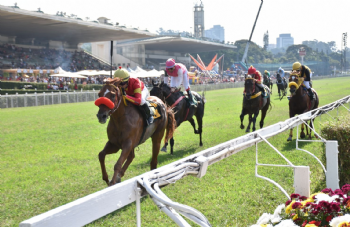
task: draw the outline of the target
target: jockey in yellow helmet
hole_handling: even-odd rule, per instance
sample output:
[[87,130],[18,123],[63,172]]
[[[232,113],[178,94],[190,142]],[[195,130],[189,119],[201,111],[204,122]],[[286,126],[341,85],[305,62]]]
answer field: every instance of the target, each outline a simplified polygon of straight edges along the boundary
[[126,99],[136,106],[140,106],[142,111],[145,114],[147,121],[148,126],[149,124],[153,123],[153,112],[149,107],[149,105],[148,101],[146,101],[149,96],[149,92],[147,88],[142,81],[141,81],[136,77],[130,77],[129,72],[126,70],[119,67],[119,69],[115,71],[114,76],[120,78],[122,82],[121,81],[120,85],[125,93]]
[[299,62],[295,62],[292,67],[292,70],[297,72],[300,76],[304,78],[303,84],[304,84],[308,92],[308,94],[311,100],[314,99],[314,95],[312,91],[310,86],[310,82],[312,75],[312,73],[310,69],[305,65],[303,65]]

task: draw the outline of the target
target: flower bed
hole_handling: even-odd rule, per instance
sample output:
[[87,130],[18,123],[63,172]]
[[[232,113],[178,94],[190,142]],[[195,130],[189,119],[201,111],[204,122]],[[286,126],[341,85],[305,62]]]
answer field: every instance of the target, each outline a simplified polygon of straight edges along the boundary
[[309,198],[295,194],[291,194],[291,200],[289,200],[284,204],[278,206],[273,214],[264,213],[259,219],[256,224],[250,227],[300,227],[298,226],[307,227],[350,227],[350,185],[346,184],[340,189],[334,190],[327,188],[318,193],[313,194]]

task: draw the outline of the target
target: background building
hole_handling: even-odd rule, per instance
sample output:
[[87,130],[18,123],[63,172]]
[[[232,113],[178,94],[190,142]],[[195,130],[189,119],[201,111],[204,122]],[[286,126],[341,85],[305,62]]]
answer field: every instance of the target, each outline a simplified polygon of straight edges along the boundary
[[210,38],[214,40],[219,40],[217,41],[224,42],[225,40],[225,32],[224,27],[223,27],[219,25],[214,25],[213,28],[209,29],[210,30],[205,30],[205,37]]
[[287,49],[289,46],[294,45],[294,38],[290,36],[292,35],[290,34],[280,34],[278,38],[277,39],[276,38],[277,42],[276,48],[283,48]]

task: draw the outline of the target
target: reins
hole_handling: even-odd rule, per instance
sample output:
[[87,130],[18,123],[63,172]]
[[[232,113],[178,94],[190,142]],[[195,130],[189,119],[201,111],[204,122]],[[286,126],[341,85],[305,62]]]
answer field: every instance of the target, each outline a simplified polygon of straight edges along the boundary
[[109,113],[109,115],[112,115],[118,108],[121,102],[122,98],[121,96],[119,99],[119,91],[118,93],[119,89],[113,84],[109,84],[116,89],[117,95],[119,100],[117,105],[115,105],[116,103],[115,104],[116,99],[114,99],[114,106],[113,111],[112,109]]

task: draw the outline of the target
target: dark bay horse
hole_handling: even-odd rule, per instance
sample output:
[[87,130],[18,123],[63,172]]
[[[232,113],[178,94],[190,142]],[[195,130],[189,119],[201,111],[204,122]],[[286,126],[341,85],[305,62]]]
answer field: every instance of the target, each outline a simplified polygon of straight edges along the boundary
[[[197,106],[192,106],[188,107],[188,103],[185,97],[182,92],[171,92],[171,88],[166,84],[162,82],[159,84],[155,84],[152,80],[153,86],[150,92],[151,96],[156,96],[163,100],[166,104],[172,108],[175,112],[176,126],[179,127],[181,123],[185,121],[189,121],[194,129],[194,133],[200,135],[200,141],[199,146],[203,146],[202,139],[202,128],[204,112],[204,106],[206,101],[203,93],[201,97],[197,92],[192,91],[193,96],[197,99]],[[171,154],[173,154],[174,139],[170,138]],[[192,116],[195,116],[197,120],[198,126],[198,131],[195,127],[195,122]],[[168,143],[165,143],[161,150],[166,152]]]
[[287,94],[287,87],[288,85],[286,79],[281,77],[280,74],[277,74],[277,78],[276,83],[278,90],[278,92],[280,100],[282,100],[284,96],[288,95]]
[[[291,118],[298,114],[302,114],[311,110],[317,109],[319,104],[319,98],[315,90],[312,89],[314,94],[314,99],[310,101],[310,98],[308,94],[306,89],[302,85],[304,77],[299,77],[299,74],[291,72],[289,79],[289,85],[291,96],[290,100],[289,101],[289,112],[290,118]],[[300,136],[301,138],[305,138],[304,128],[304,124],[302,124]],[[287,141],[291,141],[292,139],[293,133],[293,129],[290,129],[290,133],[288,138]],[[310,131],[310,135],[308,132],[308,127],[306,127],[307,136],[308,135],[309,135],[309,139],[311,139],[311,129]],[[311,119],[309,123],[309,124],[312,129],[313,125]]]
[[[153,121],[155,122],[146,127],[144,121],[143,115],[139,111],[136,106],[131,103],[125,101],[122,94],[121,89],[119,85],[121,81],[118,77],[107,81],[98,94],[99,98],[94,102],[99,108],[97,116],[100,123],[105,124],[109,116],[111,117],[107,127],[108,141],[103,149],[99,154],[99,159],[101,167],[103,180],[110,186],[120,182],[125,172],[135,156],[134,149],[151,137],[152,139],[152,160],[150,164],[151,170],[157,168],[157,157],[159,153],[162,138],[166,129],[165,142],[172,137],[175,129],[175,117],[173,111],[168,107],[157,97],[149,97],[148,100],[156,103],[160,108],[158,109],[161,116]],[[114,174],[110,183],[109,181],[105,166],[105,156],[109,154],[117,153],[120,149],[122,150],[119,158],[114,167]]]
[[266,75],[264,73],[263,78],[263,84],[267,86],[270,90],[271,94],[272,94],[273,83],[271,79],[272,78],[270,78]]
[[[246,76],[246,77],[244,85],[245,89],[245,95],[243,99],[243,103],[241,115],[240,114],[241,124],[239,128],[244,129],[243,121],[246,114],[249,114],[249,123],[246,129],[246,132],[250,132],[250,126],[252,122],[253,124],[252,131],[256,131],[255,123],[261,109],[261,115],[260,128],[262,128],[264,124],[264,120],[266,116],[267,110],[272,107],[270,101],[270,91],[267,89],[266,95],[268,95],[268,97],[267,98],[263,98],[258,88],[256,88],[255,81],[250,75]],[[264,87],[267,88],[266,86]]]

